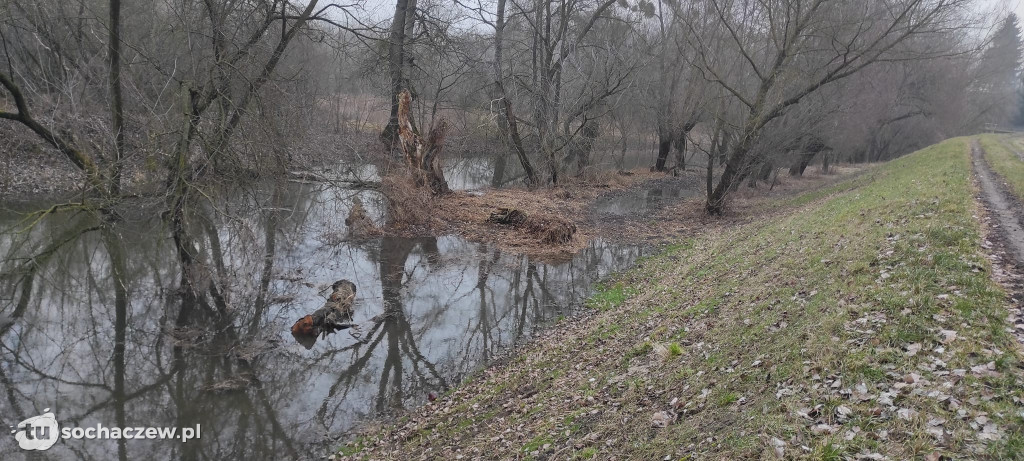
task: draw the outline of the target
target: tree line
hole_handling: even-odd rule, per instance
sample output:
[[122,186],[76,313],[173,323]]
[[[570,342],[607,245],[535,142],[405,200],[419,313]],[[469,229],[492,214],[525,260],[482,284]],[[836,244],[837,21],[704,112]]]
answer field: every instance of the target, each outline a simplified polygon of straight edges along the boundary
[[[39,153],[62,156],[79,171],[88,197],[107,204],[125,195],[126,169],[140,171],[155,192],[166,195],[172,222],[203,181],[254,176],[321,162],[342,151],[364,159],[388,158],[412,142],[401,137],[402,125],[419,139],[442,139],[518,163],[528,187],[556,186],[567,177],[591,173],[596,144],[621,145],[624,156],[629,139],[653,139],[657,149],[650,166],[659,171],[698,169],[707,173],[707,212],[722,213],[732,192],[743,182],[766,180],[782,166],[799,175],[817,157],[824,161],[884,161],[945,137],[1021,122],[1020,33],[1015,16],[995,17],[970,0],[658,0],[396,0],[392,15],[381,15],[367,4],[284,0],[71,0],[8,0],[0,9],[0,119],[6,149],[36,143]],[[413,101],[406,118],[400,116],[403,93]],[[444,176],[434,162],[424,174]],[[448,190],[429,179],[435,193]]]

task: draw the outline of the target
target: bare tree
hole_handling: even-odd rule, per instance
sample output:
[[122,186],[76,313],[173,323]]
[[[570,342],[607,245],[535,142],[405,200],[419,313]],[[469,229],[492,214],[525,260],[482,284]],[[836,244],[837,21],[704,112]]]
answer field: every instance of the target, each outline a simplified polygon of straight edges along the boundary
[[538,178],[531,161],[524,148],[522,138],[519,129],[519,124],[513,109],[513,105],[505,88],[505,78],[503,68],[503,55],[506,7],[506,0],[498,0],[497,3],[494,24],[494,88],[498,106],[498,125],[504,141],[515,153],[525,173],[527,185],[531,187],[538,185]]
[[[817,0],[752,2],[729,0],[710,0],[702,13],[716,17],[721,25],[720,36],[712,37],[690,34],[697,51],[696,64],[709,80],[723,87],[747,109],[737,142],[730,150],[726,166],[705,205],[709,214],[721,214],[733,183],[749,165],[751,148],[767,124],[810,95],[834,82],[847,78],[880,61],[930,58],[949,54],[949,49],[915,48],[904,46],[912,38],[938,35],[961,27],[962,11],[969,3],[964,0],[927,0],[871,1],[854,4]],[[728,44],[731,55],[744,64],[742,70],[754,77],[748,84],[735,72],[730,76],[729,58],[708,53],[708,40],[717,39]]]
[[391,113],[388,123],[381,134],[381,138],[386,146],[394,146],[398,138],[400,93],[409,86],[409,81],[403,77],[409,58],[406,54],[406,44],[415,24],[416,0],[397,0],[388,40],[388,65],[390,82],[391,102]]

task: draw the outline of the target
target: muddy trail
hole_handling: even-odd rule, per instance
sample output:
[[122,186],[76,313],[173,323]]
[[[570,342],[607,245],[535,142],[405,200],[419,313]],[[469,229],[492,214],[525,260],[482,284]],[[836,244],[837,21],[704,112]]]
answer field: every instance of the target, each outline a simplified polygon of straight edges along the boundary
[[1024,210],[1019,199],[1013,196],[1002,179],[992,171],[983,157],[985,152],[976,141],[971,144],[972,161],[980,188],[987,207],[996,219],[996,226],[1005,245],[1008,255],[1012,256],[1019,268],[1024,268]]
[[1009,309],[1009,320],[1014,326],[1014,332],[1020,343],[1024,346],[1024,207],[1019,199],[1012,192],[1000,176],[991,169],[984,157],[985,151],[976,139],[970,145],[972,162],[980,195],[980,200],[987,212],[982,219],[983,227],[989,232],[983,246],[989,251],[993,266],[993,278],[1007,289],[1011,302]]

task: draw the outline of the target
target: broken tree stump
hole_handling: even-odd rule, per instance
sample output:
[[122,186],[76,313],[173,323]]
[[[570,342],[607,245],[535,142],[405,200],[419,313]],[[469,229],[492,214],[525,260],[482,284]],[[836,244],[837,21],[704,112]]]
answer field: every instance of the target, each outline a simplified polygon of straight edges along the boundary
[[372,220],[364,207],[360,198],[356,197],[353,200],[353,204],[348,216],[345,220],[345,223],[348,228],[348,234],[350,238],[361,239],[369,237],[378,234],[379,230]]
[[447,194],[451,192],[448,184],[444,177],[441,162],[441,154],[446,136],[450,126],[446,119],[440,117],[430,129],[425,139],[416,130],[412,122],[411,108],[412,98],[409,90],[403,89],[399,95],[398,122],[400,147],[405,155],[407,165],[411,168],[418,186],[428,186],[434,195]]
[[549,244],[562,244],[570,242],[578,228],[572,223],[562,218],[551,216],[544,216],[542,217],[533,217],[527,220],[526,231],[530,234],[536,236],[541,242]]

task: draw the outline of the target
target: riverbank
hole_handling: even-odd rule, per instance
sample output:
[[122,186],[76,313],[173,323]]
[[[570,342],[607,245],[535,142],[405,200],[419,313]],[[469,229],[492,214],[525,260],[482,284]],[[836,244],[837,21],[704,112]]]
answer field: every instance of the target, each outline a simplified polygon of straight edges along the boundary
[[1006,294],[991,277],[992,269],[983,241],[966,140],[955,138],[831,186],[779,201],[775,214],[679,241],[611,281],[589,301],[596,314],[555,327],[504,364],[488,368],[448,394],[394,424],[369,429],[339,450],[336,459],[729,459],[768,457],[791,459],[1018,459],[1024,455],[1021,349],[1007,316]]
[[[558,187],[529,190],[522,188],[485,189],[455,192],[437,199],[436,221],[429,227],[429,232],[437,234],[454,233],[473,241],[494,243],[504,250],[549,260],[568,259],[595,237],[626,243],[669,244],[674,239],[693,235],[709,228],[744,223],[775,209],[777,200],[804,192],[821,189],[873,167],[869,164],[836,166],[828,175],[816,168],[808,169],[803,176],[796,177],[780,174],[773,184],[761,183],[755,188],[744,186],[733,194],[730,208],[724,217],[710,218],[703,211],[705,192],[704,171],[688,170],[676,176],[640,169],[620,173],[610,172],[586,181],[571,178]],[[570,241],[559,243],[544,242],[516,227],[488,222],[489,215],[503,208],[521,210],[529,216],[556,217],[575,226],[578,231]]]

